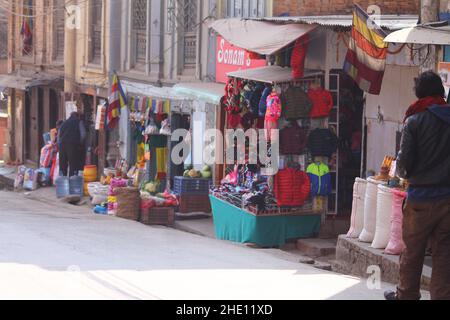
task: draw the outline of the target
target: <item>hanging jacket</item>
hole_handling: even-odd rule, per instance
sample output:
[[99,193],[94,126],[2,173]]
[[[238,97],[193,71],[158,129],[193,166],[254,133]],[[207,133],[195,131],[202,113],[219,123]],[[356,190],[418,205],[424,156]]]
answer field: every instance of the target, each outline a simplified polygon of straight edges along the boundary
[[330,157],[336,152],[338,143],[338,139],[335,134],[328,129],[315,129],[310,133],[307,146],[311,153],[313,157],[319,156],[326,157]]
[[315,118],[328,117],[332,108],[334,103],[333,98],[330,92],[322,88],[315,89],[310,89],[308,92],[308,96],[312,103],[313,104],[312,109],[310,114],[311,118]]
[[308,176],[311,182],[311,194],[314,196],[328,196],[332,191],[331,174],[328,166],[321,162],[313,163],[308,166],[307,171]]
[[268,96],[272,93],[272,87],[268,86],[264,89],[264,90],[261,97],[259,105],[259,117],[265,117],[267,105],[267,100]]
[[262,95],[265,88],[264,85],[258,84],[257,84],[253,90],[250,95],[249,102],[249,109],[252,114],[256,117],[258,117],[259,113],[259,104],[261,100]]
[[292,75],[294,79],[298,79],[303,77],[304,75],[305,64],[305,60],[308,48],[309,39],[309,35],[306,35],[296,40],[291,58]]
[[294,122],[292,126],[280,130],[280,137],[279,135],[280,143],[280,153],[286,155],[298,155],[302,154],[307,143],[308,133],[306,129],[300,127],[297,122]]
[[277,202],[278,206],[291,206],[295,207],[302,206],[308,198],[310,194],[310,187],[311,189],[310,181],[308,176],[305,172],[292,168],[285,168],[278,172],[274,179],[274,192]]
[[289,87],[282,96],[282,101],[283,107],[282,114],[285,119],[290,120],[296,120],[302,118],[309,118],[312,108],[312,103],[309,98],[307,94],[300,88],[296,87]]
[[276,92],[273,92],[268,96],[266,105],[267,105],[266,111],[265,118],[266,121],[277,122],[281,116],[282,108],[281,102],[280,98]]

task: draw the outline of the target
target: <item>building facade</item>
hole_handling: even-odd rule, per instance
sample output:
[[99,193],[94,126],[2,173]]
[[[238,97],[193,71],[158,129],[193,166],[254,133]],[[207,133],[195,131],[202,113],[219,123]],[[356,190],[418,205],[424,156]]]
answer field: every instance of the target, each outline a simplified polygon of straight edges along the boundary
[[64,69],[64,11],[58,9],[55,0],[48,1],[40,0],[18,0],[9,2],[9,8],[3,8],[8,16],[8,34],[7,49],[8,55],[6,85],[8,89],[9,119],[9,155],[12,160],[37,165],[39,160],[39,151],[43,143],[43,133],[54,127],[62,112],[62,100]]

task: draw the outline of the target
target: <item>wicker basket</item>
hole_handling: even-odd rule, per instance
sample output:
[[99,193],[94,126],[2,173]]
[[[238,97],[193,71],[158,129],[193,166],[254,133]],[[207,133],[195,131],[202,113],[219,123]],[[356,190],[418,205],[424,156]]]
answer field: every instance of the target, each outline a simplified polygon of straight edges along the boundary
[[116,216],[122,218],[137,221],[139,220],[140,206],[140,194],[138,188],[126,187],[118,187],[120,188],[115,188],[115,190],[117,201],[117,207]]
[[170,207],[154,207],[150,208],[142,209],[141,214],[140,220],[143,224],[150,225],[155,225],[174,226],[175,216],[174,208]]
[[192,213],[196,212],[211,213],[211,206],[210,202],[209,195],[181,195],[179,198],[179,206],[178,213]]

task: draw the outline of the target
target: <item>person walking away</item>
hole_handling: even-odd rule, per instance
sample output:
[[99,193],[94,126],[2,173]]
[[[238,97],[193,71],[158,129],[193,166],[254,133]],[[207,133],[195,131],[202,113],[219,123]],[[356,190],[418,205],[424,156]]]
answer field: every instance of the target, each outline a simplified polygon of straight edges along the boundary
[[386,300],[417,300],[421,298],[420,287],[422,271],[427,243],[430,238],[432,247],[432,277],[430,287],[431,300],[450,300],[450,107],[444,99],[445,93],[441,78],[433,72],[427,71],[415,79],[415,94],[420,99],[407,110],[400,151],[397,158],[397,174],[408,181],[408,195],[404,206],[403,219],[403,237],[405,248],[400,257],[400,277],[396,292],[386,290],[385,295]]
[[82,170],[83,156],[83,144],[86,137],[86,130],[84,124],[80,119],[79,113],[73,112],[70,116],[61,126],[58,133],[58,145],[60,158],[59,160],[60,170],[64,176],[72,176],[77,175],[80,170]]

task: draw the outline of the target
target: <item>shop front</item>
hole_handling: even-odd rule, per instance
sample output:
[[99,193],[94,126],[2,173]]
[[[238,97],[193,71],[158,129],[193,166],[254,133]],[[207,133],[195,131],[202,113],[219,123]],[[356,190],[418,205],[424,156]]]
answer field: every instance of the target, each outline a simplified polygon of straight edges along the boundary
[[[264,59],[269,66],[228,73],[224,108],[227,114],[226,129],[244,129],[253,128],[267,131],[268,127],[279,129],[280,169],[275,176],[265,177],[266,183],[258,192],[266,192],[272,199],[255,194],[249,195],[245,185],[252,185],[246,179],[247,174],[259,177],[257,169],[249,174],[249,165],[232,163],[226,167],[226,177],[211,196],[214,216],[224,215],[226,204],[243,213],[269,214],[294,215],[299,212],[320,215],[325,222],[325,217],[340,217],[350,220],[353,201],[353,188],[356,177],[366,176],[367,163],[367,151],[381,144],[373,144],[371,133],[366,121],[367,113],[372,114],[372,105],[381,99],[391,99],[386,105],[380,106],[377,110],[396,108],[392,99],[399,99],[399,93],[383,91],[380,96],[366,95],[343,69],[351,35],[352,15],[337,20],[322,17],[304,22],[302,17],[247,20],[228,19],[215,22],[211,27],[221,36],[232,44],[241,46],[260,59]],[[310,189],[301,206],[286,206],[277,195],[277,183],[292,168],[308,176]],[[282,111],[280,119],[274,124],[266,121],[266,112],[258,110],[266,101],[259,96],[256,108],[251,106],[254,92],[259,86],[266,94],[264,98],[273,93],[280,99]],[[392,45],[388,64],[401,70],[405,80],[412,76],[413,62],[405,62],[409,50]],[[382,22],[385,29],[394,30],[400,26],[416,25],[417,18],[407,17],[387,18]],[[235,226],[221,232],[216,224],[216,232],[235,241],[248,242],[245,236],[236,237]],[[307,233],[299,231],[298,237],[314,236],[318,231],[311,226]],[[269,38],[273,31],[280,35],[280,28],[284,28],[285,38]],[[382,156],[376,171],[386,155],[393,156],[384,149],[377,149]],[[258,204],[248,204],[247,197],[260,203],[260,212],[256,209]],[[303,145],[303,151],[295,150],[294,155],[289,144],[293,144],[295,149]],[[320,182],[320,187],[317,191],[316,181]],[[304,111],[309,103],[311,109]],[[371,105],[365,104],[369,98]],[[295,141],[292,137],[302,137]],[[230,189],[230,179],[234,185]],[[296,181],[289,181],[291,186]]]

